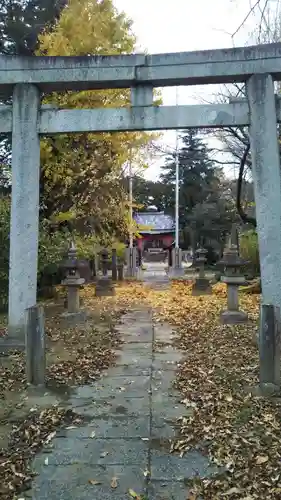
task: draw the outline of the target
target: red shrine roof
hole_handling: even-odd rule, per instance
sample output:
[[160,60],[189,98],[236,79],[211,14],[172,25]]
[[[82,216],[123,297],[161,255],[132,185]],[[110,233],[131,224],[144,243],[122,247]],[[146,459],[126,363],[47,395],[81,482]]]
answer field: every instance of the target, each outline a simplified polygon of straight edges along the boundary
[[154,234],[173,233],[175,230],[175,222],[173,218],[169,215],[167,215],[163,212],[148,211],[146,212],[139,212],[134,215],[134,219],[136,223],[142,226],[148,226],[148,229],[140,229],[139,232],[141,234]]

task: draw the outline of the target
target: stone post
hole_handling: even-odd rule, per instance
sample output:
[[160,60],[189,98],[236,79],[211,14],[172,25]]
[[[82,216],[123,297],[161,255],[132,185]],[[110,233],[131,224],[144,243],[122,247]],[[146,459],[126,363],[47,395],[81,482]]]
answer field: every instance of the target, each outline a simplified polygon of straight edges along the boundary
[[66,279],[62,281],[62,285],[67,286],[67,315],[77,315],[80,311],[80,301],[79,292],[82,285],[84,284],[85,280],[81,278],[78,270],[78,262],[76,256],[76,249],[72,241],[68,254],[68,259],[63,266],[67,269],[67,274]]
[[259,74],[250,77],[247,81],[246,85],[249,107],[251,124],[249,129],[251,150],[252,172],[254,184],[256,212],[259,247],[261,275],[263,302],[281,307],[281,254],[281,187],[280,164],[280,145],[277,130],[276,103],[274,93],[274,83],[271,75]]
[[113,281],[117,281],[117,253],[116,249],[112,249],[112,279]]
[[131,247],[127,248],[126,249],[126,263],[127,267],[126,272],[126,276],[130,278],[131,277],[136,277],[137,275],[137,249],[136,247],[130,248]]
[[44,311],[42,306],[33,306],[35,307],[28,308],[25,313],[25,331],[26,353],[26,372],[27,382],[35,386],[43,386],[45,383],[46,357],[45,335],[44,326]]
[[172,248],[169,248],[168,251],[168,266],[169,268],[172,267],[173,263],[172,256]]
[[199,248],[196,252],[197,253],[196,264],[196,265],[199,269],[199,276],[196,278],[194,283],[192,287],[192,295],[202,295],[211,294],[212,291],[211,288],[209,280],[205,277],[205,266],[207,250],[203,248]]
[[124,279],[124,267],[123,263],[118,263],[117,268],[117,273],[118,281],[123,281]]
[[172,261],[172,268],[171,268],[169,273],[171,277],[176,276],[174,277],[180,276],[183,274],[182,261],[182,252],[180,248],[173,248],[172,251],[171,259]]
[[221,313],[221,322],[224,324],[239,324],[247,322],[248,318],[246,313],[239,310],[239,297],[238,292],[239,286],[245,284],[245,277],[239,272],[244,263],[240,258],[238,252],[237,245],[236,245],[230,241],[229,245],[224,252],[223,258],[219,263],[224,266],[225,273],[221,278],[222,282],[226,283],[227,287],[227,310]]
[[281,353],[280,344],[280,309],[271,305],[265,305],[261,305],[260,331],[259,344],[260,366],[260,386],[261,390],[266,389],[280,389],[280,357]]
[[97,260],[95,255],[94,254],[90,262],[91,269],[92,275],[92,279],[95,280],[97,275]]
[[9,337],[17,343],[24,344],[25,318],[25,310],[36,305],[37,295],[38,232],[39,210],[40,149],[39,135],[37,131],[40,100],[39,90],[32,84],[19,84],[14,87],[13,100],[12,156],[12,191],[10,241],[9,304]]

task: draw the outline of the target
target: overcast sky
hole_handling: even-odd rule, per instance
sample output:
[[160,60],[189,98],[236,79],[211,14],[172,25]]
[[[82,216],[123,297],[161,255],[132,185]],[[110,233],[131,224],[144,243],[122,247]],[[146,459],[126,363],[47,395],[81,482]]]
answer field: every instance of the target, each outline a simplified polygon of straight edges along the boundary
[[[134,23],[133,28],[138,40],[138,51],[146,50],[151,53],[175,52],[223,48],[247,44],[257,21],[257,17],[251,15],[233,39],[231,35],[235,32],[245,18],[251,6],[250,0],[114,0],[117,8],[126,12]],[[205,100],[209,102],[215,99],[214,95],[218,89],[215,85],[201,87],[180,87],[179,92],[179,104],[192,104],[199,103]],[[163,93],[163,105],[176,105],[176,88],[164,88]],[[167,145],[175,146],[175,132],[166,132],[161,142]],[[155,161],[151,166],[146,176],[153,179],[159,174],[159,161]],[[256,3],[252,0],[252,4]]]

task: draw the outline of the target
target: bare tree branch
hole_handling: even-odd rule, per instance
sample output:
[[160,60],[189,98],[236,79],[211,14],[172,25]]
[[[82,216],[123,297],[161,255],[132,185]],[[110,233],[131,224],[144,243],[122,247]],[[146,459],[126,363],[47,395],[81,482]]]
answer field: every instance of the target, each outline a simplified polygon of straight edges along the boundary
[[[245,24],[248,19],[250,16],[258,6],[260,4],[260,0],[257,0],[253,6],[250,9],[238,27],[231,36],[232,38],[233,39],[238,33]],[[269,0],[266,0],[266,4],[268,1]]]

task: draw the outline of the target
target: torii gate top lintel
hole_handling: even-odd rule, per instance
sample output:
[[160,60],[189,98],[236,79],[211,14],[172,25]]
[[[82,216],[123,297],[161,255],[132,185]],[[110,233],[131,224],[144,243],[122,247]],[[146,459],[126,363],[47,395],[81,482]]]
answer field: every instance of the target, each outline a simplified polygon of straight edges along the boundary
[[127,88],[139,85],[149,84],[155,87],[240,82],[246,81],[252,74],[269,73],[276,79],[281,79],[281,43],[254,46],[200,51],[145,55],[141,54],[104,56],[99,55],[79,56],[42,56],[36,57],[0,56],[0,88],[11,93],[13,86],[18,83],[32,83],[38,86],[41,91],[47,92],[69,90],[86,90],[106,88]]

